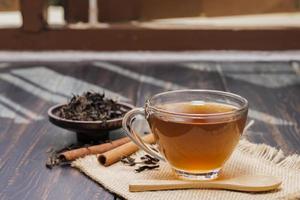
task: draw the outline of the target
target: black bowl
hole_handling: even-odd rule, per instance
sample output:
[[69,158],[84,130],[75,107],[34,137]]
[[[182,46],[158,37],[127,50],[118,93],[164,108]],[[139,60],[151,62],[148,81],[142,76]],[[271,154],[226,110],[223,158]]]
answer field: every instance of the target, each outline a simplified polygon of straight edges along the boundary
[[[80,121],[65,119],[58,116],[57,113],[60,108],[66,104],[60,104],[52,107],[48,110],[48,117],[50,122],[57,126],[77,133],[77,139],[81,141],[87,141],[85,142],[93,141],[106,140],[108,137],[108,133],[113,130],[118,129],[122,127],[122,119],[124,118],[118,118],[105,121],[106,122],[100,121]],[[117,103],[123,107],[128,108],[126,109],[130,110],[135,107],[134,106],[126,103]]]

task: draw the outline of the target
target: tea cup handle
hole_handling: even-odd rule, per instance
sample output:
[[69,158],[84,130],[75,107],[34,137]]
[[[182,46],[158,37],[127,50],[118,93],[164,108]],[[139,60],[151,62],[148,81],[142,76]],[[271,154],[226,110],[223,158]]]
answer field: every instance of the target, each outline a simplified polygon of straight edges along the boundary
[[122,125],[125,130],[128,137],[139,147],[152,156],[153,156],[158,159],[165,161],[165,160],[161,154],[156,150],[148,144],[145,143],[141,137],[134,129],[132,125],[133,125],[134,119],[135,121],[137,115],[141,115],[145,117],[145,110],[142,108],[135,108],[125,114],[124,119],[123,117]]

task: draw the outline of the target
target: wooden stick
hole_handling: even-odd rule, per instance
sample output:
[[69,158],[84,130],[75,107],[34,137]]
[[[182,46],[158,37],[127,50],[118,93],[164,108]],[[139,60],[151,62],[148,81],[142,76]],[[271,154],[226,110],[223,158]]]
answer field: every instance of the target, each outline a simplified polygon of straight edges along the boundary
[[64,152],[59,154],[59,158],[64,159],[68,161],[71,161],[84,156],[94,154],[100,154],[106,152],[124,144],[130,142],[130,139],[127,137],[123,137],[125,138],[118,139],[111,142],[106,143],[98,145],[91,146],[89,147],[85,147]]
[[[128,156],[134,153],[139,150],[139,147],[135,144],[133,142],[129,142],[112,150],[106,152],[100,155],[99,154],[98,160],[101,164],[105,166],[109,166],[119,161],[124,157]],[[144,135],[143,140],[146,142],[151,144],[155,142],[155,139],[153,135],[154,134],[150,134],[145,136]]]
[[129,191],[132,192],[157,191],[166,190],[189,189],[221,189],[238,191],[249,192],[263,192],[270,191],[276,189],[280,186],[282,182],[279,178],[271,176],[259,175],[243,175],[245,176],[240,176],[228,179],[219,180],[203,181],[193,181],[171,180],[136,180],[130,183],[129,187]]

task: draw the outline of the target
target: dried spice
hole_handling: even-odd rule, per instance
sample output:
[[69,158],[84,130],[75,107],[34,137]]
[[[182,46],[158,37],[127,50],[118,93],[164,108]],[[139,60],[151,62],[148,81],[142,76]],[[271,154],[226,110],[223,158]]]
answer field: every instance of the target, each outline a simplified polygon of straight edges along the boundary
[[134,170],[139,173],[145,170],[152,170],[160,167],[158,166],[160,165],[147,166],[149,165],[143,165],[145,166],[141,166],[138,168]]
[[105,121],[116,118],[119,118],[125,115],[128,110],[129,109],[119,104],[115,101],[109,98],[105,98],[105,94],[102,94],[94,92],[87,92],[82,95],[74,95],[66,105],[62,106],[60,110],[56,113],[59,117],[72,120],[81,121]]
[[153,157],[147,154],[144,156],[140,157],[140,161],[135,161],[137,160],[129,156],[122,158],[121,161],[124,164],[130,166],[136,166],[138,167],[134,170],[138,173],[139,173],[146,170],[151,170],[159,168],[159,159]]
[[55,150],[51,148],[51,149],[46,152],[49,154],[45,165],[48,169],[51,169],[56,166],[69,166],[71,163],[71,161],[67,161],[64,157],[60,156],[60,153],[70,150],[75,149],[82,147],[87,147],[93,145],[91,144],[86,144],[79,143],[75,144],[72,144],[59,150]]
[[147,164],[157,164],[159,161],[159,159],[149,156],[151,155],[146,154],[145,156],[141,157],[141,161],[142,159],[144,163]]
[[135,159],[129,156],[122,158],[121,161],[122,163],[130,166],[135,166],[136,164]]
[[70,165],[70,162],[67,161],[62,159],[62,158],[59,157],[57,152],[51,152],[53,153],[49,153],[51,154],[49,155],[45,165],[48,169],[52,169],[55,166],[63,166]]

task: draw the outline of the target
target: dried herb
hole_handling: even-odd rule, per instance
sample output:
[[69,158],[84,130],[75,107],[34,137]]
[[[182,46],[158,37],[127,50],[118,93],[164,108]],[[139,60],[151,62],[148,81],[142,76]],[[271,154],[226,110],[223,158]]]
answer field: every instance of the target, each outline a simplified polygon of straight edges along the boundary
[[136,166],[138,167],[134,170],[138,173],[139,173],[146,170],[151,170],[159,168],[158,162],[159,164],[159,159],[153,157],[147,154],[141,157],[140,156],[140,161],[135,161],[137,160],[129,156],[122,158],[121,161],[124,164],[130,166]]
[[45,165],[48,169],[52,169],[55,166],[63,166],[70,165],[70,162],[67,161],[58,156],[58,153],[54,152],[52,153],[51,153],[47,160]]
[[66,151],[83,147],[87,147],[93,145],[93,143],[85,144],[78,142],[80,143],[72,144],[70,145],[61,149],[57,150],[55,150],[52,148],[48,150],[47,151],[48,155],[49,153],[45,166],[49,169],[51,169],[56,166],[68,166],[72,163],[69,161],[68,161],[63,157],[59,156],[62,152]]
[[129,156],[122,158],[121,161],[122,163],[130,166],[135,166],[136,164],[135,159]]
[[94,92],[87,92],[82,95],[74,95],[66,105],[62,106],[60,110],[56,114],[60,117],[67,119],[79,121],[105,121],[116,118],[119,118],[125,115],[128,110],[129,109],[119,104],[115,101],[109,98],[105,98],[105,94],[102,94]]
[[141,161],[142,159],[144,163],[147,164],[157,164],[159,161],[159,159],[149,156],[151,155],[146,154],[145,156],[141,157]]
[[145,166],[141,166],[138,168],[134,170],[139,173],[145,170],[152,170],[160,167],[158,166],[160,165],[147,166],[149,165],[143,165]]

